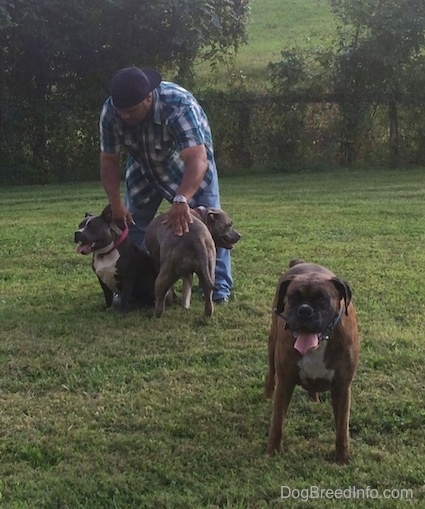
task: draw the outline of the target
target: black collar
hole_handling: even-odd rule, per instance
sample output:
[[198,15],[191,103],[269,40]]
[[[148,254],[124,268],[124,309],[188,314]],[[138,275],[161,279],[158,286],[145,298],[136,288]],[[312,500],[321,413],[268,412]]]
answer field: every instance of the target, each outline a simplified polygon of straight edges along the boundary
[[[343,306],[339,312],[339,313],[335,315],[331,323],[328,327],[324,332],[319,334],[319,341],[329,340],[334,329],[341,319],[344,310]],[[289,329],[286,318],[283,314],[278,312],[276,307],[273,310],[274,313],[285,321],[285,325],[284,327],[286,330]],[[292,330],[293,336],[296,338],[298,335],[298,331]]]

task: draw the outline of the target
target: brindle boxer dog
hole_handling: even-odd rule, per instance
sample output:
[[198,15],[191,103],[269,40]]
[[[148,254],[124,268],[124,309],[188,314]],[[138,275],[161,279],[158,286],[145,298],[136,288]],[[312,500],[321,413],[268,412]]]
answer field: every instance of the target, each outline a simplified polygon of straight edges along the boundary
[[349,421],[351,394],[351,385],[357,368],[360,348],[356,313],[351,298],[351,291],[347,283],[338,278],[328,269],[319,265],[295,260],[290,263],[290,267],[279,279],[273,304],[274,309],[268,342],[269,370],[265,382],[265,396],[271,398],[274,392],[273,412],[270,426],[267,451],[271,455],[280,451],[283,425],[294,388],[299,385],[306,389],[312,399],[318,400],[318,392],[330,390],[336,431],[335,461],[340,464],[347,464],[349,456]]
[[170,224],[165,221],[168,215],[162,214],[154,218],[147,228],[145,238],[146,246],[155,263],[158,274],[155,283],[155,316],[160,317],[164,311],[165,303],[174,284],[178,279],[183,278],[182,306],[187,309],[190,307],[191,293],[193,274],[197,274],[204,293],[204,315],[210,317],[213,313],[214,308],[212,297],[214,286],[216,258],[216,247],[231,249],[241,236],[234,228],[232,220],[227,213],[220,209],[199,207],[191,211],[193,221],[189,227],[189,231],[182,236],[175,235]]

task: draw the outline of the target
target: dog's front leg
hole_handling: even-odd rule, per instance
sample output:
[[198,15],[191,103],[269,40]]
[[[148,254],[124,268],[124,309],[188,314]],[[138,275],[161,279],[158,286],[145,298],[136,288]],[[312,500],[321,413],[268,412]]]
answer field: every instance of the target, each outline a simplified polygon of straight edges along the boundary
[[268,361],[269,367],[268,372],[265,379],[264,388],[264,394],[265,398],[272,398],[275,386],[275,352],[277,337],[277,326],[276,319],[277,318],[273,317],[272,326],[269,333],[268,344]]
[[103,291],[104,296],[107,309],[111,307],[113,302],[113,293],[107,285],[98,277],[99,282]]
[[278,375],[274,395],[273,410],[268,439],[267,452],[272,456],[281,449],[282,430],[295,385],[293,378],[283,377]]
[[348,463],[349,455],[349,421],[351,397],[351,385],[346,383],[345,385],[334,384],[331,390],[333,411],[336,431],[335,454],[335,461],[340,464],[344,464]]

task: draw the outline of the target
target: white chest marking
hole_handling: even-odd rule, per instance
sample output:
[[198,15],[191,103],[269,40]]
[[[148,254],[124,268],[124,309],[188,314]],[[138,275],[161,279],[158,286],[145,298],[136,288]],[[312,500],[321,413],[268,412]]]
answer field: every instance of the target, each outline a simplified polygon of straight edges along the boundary
[[120,256],[118,251],[119,250],[115,249],[107,255],[103,256],[94,256],[94,267],[95,271],[98,276],[113,292],[117,293],[118,289],[116,285],[117,281],[115,275],[116,277],[116,264]]
[[305,383],[308,378],[313,380],[320,379],[330,381],[333,379],[335,370],[326,368],[324,358],[327,342],[326,340],[322,340],[317,348],[307,351],[306,353],[298,363],[300,370],[299,374],[302,382]]

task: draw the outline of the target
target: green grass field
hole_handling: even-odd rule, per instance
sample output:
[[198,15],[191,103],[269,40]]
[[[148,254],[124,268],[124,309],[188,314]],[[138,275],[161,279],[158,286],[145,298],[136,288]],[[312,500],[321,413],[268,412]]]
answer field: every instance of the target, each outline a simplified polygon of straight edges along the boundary
[[[5,509],[107,509],[112,508],[250,509],[292,507],[425,507],[424,447],[425,433],[423,339],[425,299],[423,276],[425,261],[425,209],[424,168],[400,171],[341,171],[222,178],[222,206],[231,214],[243,237],[233,251],[234,295],[230,306],[218,308],[210,322],[202,318],[202,301],[195,296],[190,311],[169,307],[161,319],[152,319],[150,311],[134,311],[125,316],[103,310],[103,296],[90,266],[90,259],[76,254],[71,236],[85,211],[100,212],[106,202],[100,184],[9,188],[0,188],[0,219],[2,234],[0,278],[1,339],[0,346],[1,377],[0,508]],[[343,468],[332,463],[334,435],[329,396],[320,404],[310,402],[300,387],[295,391],[284,436],[284,453],[270,460],[264,453],[272,404],[261,397],[266,365],[267,335],[276,280],[293,256],[325,264],[350,283],[358,312],[362,344],[361,363],[354,383],[351,425],[351,463]],[[314,498],[304,502],[309,486],[337,490],[362,489],[358,499]]]

